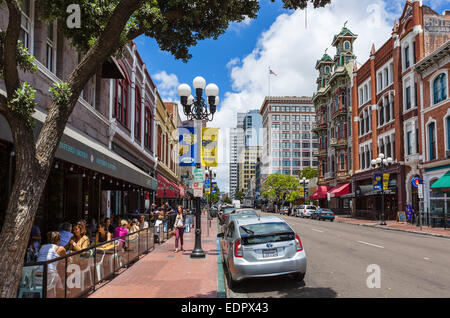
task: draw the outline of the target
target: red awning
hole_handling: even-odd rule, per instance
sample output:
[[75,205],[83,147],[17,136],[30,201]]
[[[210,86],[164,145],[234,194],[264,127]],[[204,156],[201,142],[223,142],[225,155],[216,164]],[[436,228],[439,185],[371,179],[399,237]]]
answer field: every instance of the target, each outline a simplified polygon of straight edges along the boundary
[[160,174],[157,174],[158,188],[157,193],[157,197],[160,198],[172,198],[179,197],[180,193],[180,192],[179,188],[177,184],[167,179]]
[[313,194],[310,197],[311,201],[312,200],[324,199],[328,197],[327,196],[328,189],[332,188],[328,186],[319,186],[317,191]]
[[345,183],[347,184],[342,184],[337,186],[330,190],[329,191],[331,197],[339,197],[350,193],[350,183]]

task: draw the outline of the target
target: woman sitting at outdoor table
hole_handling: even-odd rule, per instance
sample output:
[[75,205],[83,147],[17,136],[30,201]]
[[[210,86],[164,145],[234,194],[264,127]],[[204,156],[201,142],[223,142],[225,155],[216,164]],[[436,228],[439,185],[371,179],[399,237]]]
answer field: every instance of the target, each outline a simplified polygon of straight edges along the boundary
[[[128,222],[125,220],[121,220],[121,224],[115,230],[113,238],[118,238],[127,235],[128,231],[127,224],[128,226]],[[123,245],[125,244],[125,239],[123,238],[118,241]]]
[[[66,255],[66,251],[63,247],[59,246],[61,236],[59,232],[54,231],[47,233],[47,240],[48,244],[42,245],[37,258],[37,262],[45,262]],[[61,289],[62,285],[61,279],[57,272],[57,266],[58,262],[53,262],[48,264],[47,271],[48,275],[47,276],[48,286],[56,286],[56,288]],[[38,277],[44,274],[41,272],[37,272]]]
[[72,238],[69,243],[69,250],[71,253],[85,249],[89,247],[90,246],[90,242],[88,237],[83,232],[82,224],[80,222],[76,224],[75,224],[73,228],[73,232],[74,236]]
[[100,223],[97,228],[97,230],[95,242],[96,245],[102,243],[106,242],[111,240],[111,233],[107,231],[107,228],[105,223]]

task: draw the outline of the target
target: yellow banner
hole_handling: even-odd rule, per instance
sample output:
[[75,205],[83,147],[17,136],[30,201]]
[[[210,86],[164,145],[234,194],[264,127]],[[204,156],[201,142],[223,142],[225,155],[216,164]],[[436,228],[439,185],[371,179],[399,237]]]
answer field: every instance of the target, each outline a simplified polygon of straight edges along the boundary
[[383,189],[386,190],[388,189],[389,185],[390,174],[383,174]]
[[215,128],[203,127],[202,130],[202,138],[201,157],[202,165],[208,167],[217,167],[218,163],[218,155],[217,150],[219,129]]

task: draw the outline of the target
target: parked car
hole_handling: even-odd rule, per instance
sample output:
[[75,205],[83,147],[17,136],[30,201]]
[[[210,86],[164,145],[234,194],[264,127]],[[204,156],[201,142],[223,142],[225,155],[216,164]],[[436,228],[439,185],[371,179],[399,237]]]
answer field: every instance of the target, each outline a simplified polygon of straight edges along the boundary
[[303,281],[306,273],[306,255],[299,236],[295,232],[287,223],[279,217],[273,216],[268,216],[257,218],[233,218],[226,227],[224,233],[217,234],[221,239],[221,255],[222,261],[227,270],[231,289],[238,283],[249,278],[257,278],[292,274],[297,281]]
[[257,218],[261,216],[253,209],[243,208],[241,209],[235,209],[237,210],[231,212],[228,217],[224,225],[222,226],[226,227],[233,219],[238,218]]
[[335,214],[331,209],[323,208],[319,208],[316,210],[317,211],[313,213],[312,218],[320,220],[329,220],[332,222],[333,222],[335,218]]
[[280,214],[285,215],[289,215],[289,210],[291,209],[287,206],[283,206],[285,207],[280,208]]
[[237,209],[233,206],[227,206],[226,208],[225,206],[219,214],[219,218],[220,222],[218,223],[222,224],[225,224],[226,220],[231,213]]
[[271,213],[272,213],[276,210],[275,209],[273,205],[269,205],[265,207],[265,211]]
[[313,213],[316,212],[317,208],[316,206],[310,205],[300,205],[297,211],[297,216],[304,218],[307,217],[307,218],[311,218]]

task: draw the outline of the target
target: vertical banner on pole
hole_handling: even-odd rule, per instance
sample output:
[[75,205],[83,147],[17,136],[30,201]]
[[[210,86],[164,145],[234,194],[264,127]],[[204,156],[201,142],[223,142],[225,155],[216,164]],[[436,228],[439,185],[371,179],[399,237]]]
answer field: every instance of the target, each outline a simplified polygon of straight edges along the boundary
[[196,162],[196,138],[195,131],[194,127],[183,126],[178,128],[179,136],[179,166],[195,166]]
[[219,132],[218,128],[214,128],[202,127],[202,135],[201,156],[202,166],[213,167],[217,167],[218,163],[218,152],[217,154],[218,136]]

